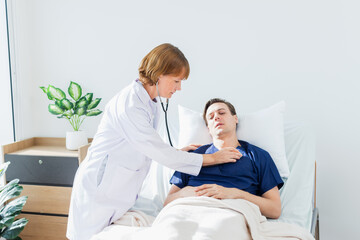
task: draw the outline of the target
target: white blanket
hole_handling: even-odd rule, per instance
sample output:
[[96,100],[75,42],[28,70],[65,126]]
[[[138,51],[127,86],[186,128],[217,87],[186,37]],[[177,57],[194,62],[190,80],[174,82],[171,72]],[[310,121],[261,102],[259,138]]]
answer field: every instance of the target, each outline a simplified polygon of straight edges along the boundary
[[144,213],[140,211],[135,210],[131,210],[126,213],[119,219],[112,224],[119,225],[136,227],[147,227],[151,226],[155,218]]
[[257,206],[247,201],[238,199],[234,200],[230,199],[222,200],[206,197],[191,197],[178,199],[167,205],[159,214],[156,218],[151,227],[133,227],[116,225],[112,225],[106,228],[100,233],[94,236],[92,240],[123,240],[158,239],[176,239],[180,240],[191,239],[202,239],[224,240],[239,239],[243,240],[252,239],[263,239],[267,240],[282,239],[304,239],[302,240],[314,239],[308,231],[296,225],[278,222],[269,222],[260,212]]

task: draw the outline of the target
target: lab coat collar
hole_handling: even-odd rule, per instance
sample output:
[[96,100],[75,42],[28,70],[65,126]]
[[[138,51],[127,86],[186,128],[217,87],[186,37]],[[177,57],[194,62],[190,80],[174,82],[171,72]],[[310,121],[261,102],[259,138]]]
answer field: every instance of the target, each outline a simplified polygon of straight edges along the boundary
[[149,102],[153,104],[157,104],[158,100],[158,98],[157,96],[154,100],[150,98],[149,94],[148,93],[145,89],[142,83],[139,79],[137,79],[134,81],[134,85],[135,87],[138,91],[139,95],[138,95],[140,99],[144,104],[148,104]]

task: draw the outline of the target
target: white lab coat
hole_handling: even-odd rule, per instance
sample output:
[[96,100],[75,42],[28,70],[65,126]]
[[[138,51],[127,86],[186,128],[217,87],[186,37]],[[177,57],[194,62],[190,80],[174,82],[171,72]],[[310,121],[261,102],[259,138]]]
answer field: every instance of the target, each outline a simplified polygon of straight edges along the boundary
[[147,175],[152,159],[170,168],[193,175],[197,175],[201,169],[202,161],[201,155],[180,151],[163,142],[156,130],[159,120],[160,111],[159,104],[153,102],[140,81],[136,80],[112,98],[105,108],[101,122],[87,155],[77,172],[74,181],[68,220],[67,237],[72,240],[87,240],[107,226],[118,219],[134,205],[144,179]]

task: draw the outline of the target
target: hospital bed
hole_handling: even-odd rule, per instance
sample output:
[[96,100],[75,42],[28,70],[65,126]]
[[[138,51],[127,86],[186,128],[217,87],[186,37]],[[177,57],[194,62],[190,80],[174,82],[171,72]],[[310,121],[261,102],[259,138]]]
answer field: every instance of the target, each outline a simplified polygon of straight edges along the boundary
[[[282,213],[279,219],[269,221],[278,221],[296,224],[308,230],[313,235],[315,239],[319,239],[319,212],[316,203],[316,173],[315,150],[315,141],[311,130],[306,126],[296,123],[285,123],[284,127],[285,149],[290,171],[290,175],[287,179],[283,179],[285,183],[283,187],[280,191],[282,206]],[[145,180],[133,210],[141,211],[149,215],[156,217],[163,208],[163,203],[171,186],[170,187],[169,181],[174,171],[157,163],[153,162],[149,173]],[[178,134],[174,128],[171,131],[176,147],[176,138]],[[88,146],[84,146],[81,150],[82,152],[86,151]]]

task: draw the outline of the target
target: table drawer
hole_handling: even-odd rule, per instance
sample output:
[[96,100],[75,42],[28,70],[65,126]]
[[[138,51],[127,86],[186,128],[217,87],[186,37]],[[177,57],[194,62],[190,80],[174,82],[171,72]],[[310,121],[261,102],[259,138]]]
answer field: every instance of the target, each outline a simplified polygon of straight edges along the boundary
[[61,214],[68,215],[71,195],[72,187],[62,187],[46,186],[30,185],[26,185],[22,184],[23,190],[20,196],[28,196],[27,202],[24,206],[22,211],[27,212],[45,213],[56,214]]
[[14,154],[5,154],[4,158],[6,162],[8,161],[12,162],[6,172],[6,180],[9,181],[16,178],[20,179],[20,183],[27,184],[32,184],[36,185],[39,184],[43,185],[64,186],[72,186],[75,174],[77,170],[78,166],[78,158],[74,157],[39,156],[20,155]]
[[29,220],[23,231],[18,235],[24,240],[67,240],[66,236],[67,222],[68,217],[48,216],[44,215],[26,214],[21,214],[16,218],[25,218]]

